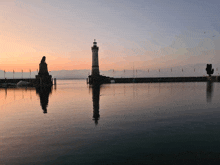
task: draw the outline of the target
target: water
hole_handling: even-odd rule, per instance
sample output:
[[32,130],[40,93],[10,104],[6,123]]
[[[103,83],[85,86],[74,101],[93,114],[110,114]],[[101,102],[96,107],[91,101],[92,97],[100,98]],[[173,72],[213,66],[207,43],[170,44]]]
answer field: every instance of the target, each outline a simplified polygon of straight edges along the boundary
[[220,83],[161,83],[139,84],[107,84],[100,87],[90,88],[87,85],[85,80],[58,80],[56,88],[54,87],[50,90],[30,88],[10,89],[0,89],[0,130],[1,134],[0,147],[1,164],[81,164],[170,164],[175,163],[179,164],[200,163],[206,163],[218,161],[220,156],[220,134],[219,130],[220,126]]

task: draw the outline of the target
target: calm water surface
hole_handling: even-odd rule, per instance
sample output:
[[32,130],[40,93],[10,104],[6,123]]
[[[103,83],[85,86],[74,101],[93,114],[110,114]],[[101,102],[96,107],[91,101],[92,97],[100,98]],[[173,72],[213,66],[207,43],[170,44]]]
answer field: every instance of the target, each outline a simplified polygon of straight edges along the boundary
[[91,88],[87,85],[85,80],[57,80],[57,86],[50,89],[21,88],[19,89],[0,89],[0,133],[1,131],[0,150],[1,164],[96,164],[156,164],[175,163],[182,164],[186,163],[209,162],[217,163],[220,155],[220,83],[162,83],[140,84],[107,84],[99,87]]

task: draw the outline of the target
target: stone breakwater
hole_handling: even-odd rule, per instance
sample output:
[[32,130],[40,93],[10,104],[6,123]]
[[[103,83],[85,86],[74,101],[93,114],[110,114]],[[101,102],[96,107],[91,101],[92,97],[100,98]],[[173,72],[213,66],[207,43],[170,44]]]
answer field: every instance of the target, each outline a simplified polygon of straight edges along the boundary
[[204,82],[208,81],[219,82],[220,80],[220,76],[213,76],[211,77],[159,77],[143,78],[110,78],[111,82],[118,83],[149,83],[166,82]]
[[33,83],[37,80],[34,78],[22,78],[24,79],[20,78],[22,79],[0,79],[0,83],[18,83],[20,81],[24,81],[32,83]]
[[91,85],[100,84],[117,83],[157,83],[168,82],[166,83],[173,82],[205,82],[209,81],[216,82],[220,82],[220,76],[216,76],[208,77],[210,76],[204,77],[206,76],[200,77],[160,77],[136,78],[118,78],[102,76],[92,77],[94,76],[89,76],[87,80],[87,83]]

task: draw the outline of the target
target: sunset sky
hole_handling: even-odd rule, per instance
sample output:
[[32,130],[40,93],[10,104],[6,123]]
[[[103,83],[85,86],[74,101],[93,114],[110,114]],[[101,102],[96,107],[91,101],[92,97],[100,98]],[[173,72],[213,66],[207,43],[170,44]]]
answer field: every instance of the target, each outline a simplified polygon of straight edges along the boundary
[[100,0],[16,0],[0,0],[0,70],[13,71],[11,70],[19,71],[22,69],[26,71],[38,69],[42,56],[46,56],[46,60],[49,70],[91,69],[91,59],[92,57],[91,48],[94,38],[97,42],[99,47],[99,60],[100,70],[108,70],[113,69],[117,70],[132,69],[134,64],[136,69],[159,68],[164,68],[192,64],[211,63],[217,66],[220,62],[220,2],[211,0],[186,0],[182,1],[174,0],[108,0],[104,1]]

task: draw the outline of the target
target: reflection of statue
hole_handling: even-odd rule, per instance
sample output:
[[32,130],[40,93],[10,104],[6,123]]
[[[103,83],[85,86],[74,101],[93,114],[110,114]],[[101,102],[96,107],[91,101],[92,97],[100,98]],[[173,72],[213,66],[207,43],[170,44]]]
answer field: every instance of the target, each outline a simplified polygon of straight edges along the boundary
[[47,87],[43,88],[44,87],[38,87],[40,88],[36,88],[36,93],[39,95],[40,99],[40,103],[43,110],[43,113],[47,113],[47,108],[49,100],[49,94],[52,93],[51,87]]
[[96,126],[98,123],[98,121],[100,117],[99,112],[99,104],[100,90],[100,86],[98,85],[93,87],[92,88],[92,94],[93,98],[92,96],[93,102],[93,121],[94,119]]
[[207,81],[207,91],[206,92],[207,102],[211,102],[213,91],[213,83],[211,81]]

